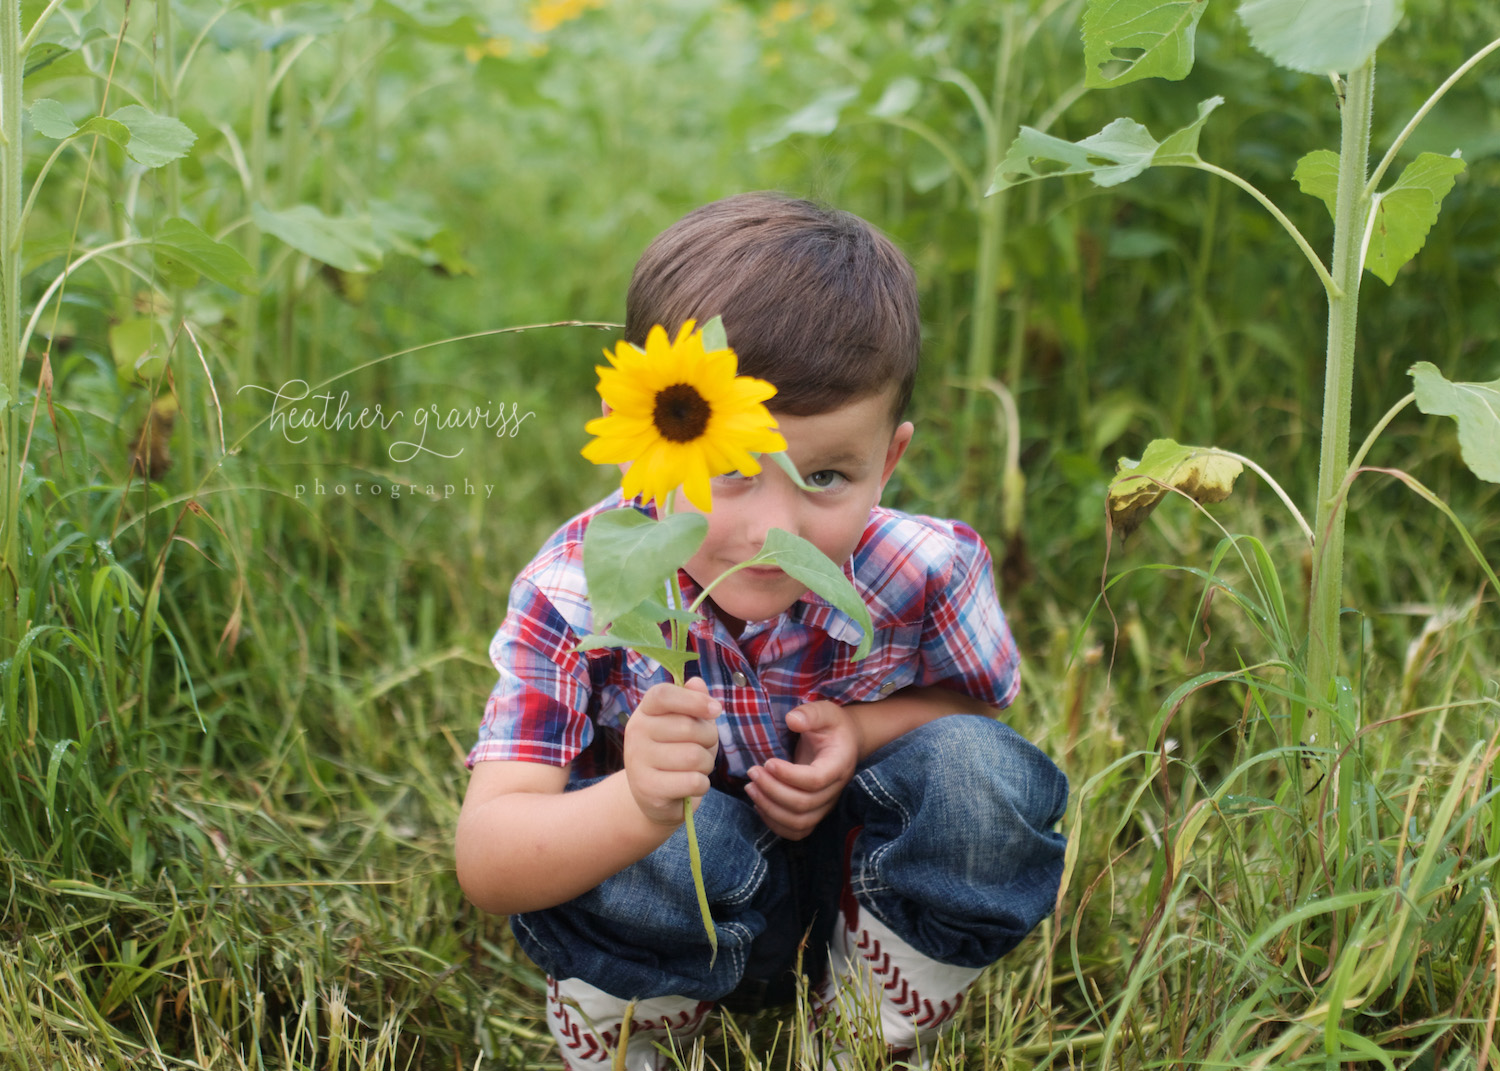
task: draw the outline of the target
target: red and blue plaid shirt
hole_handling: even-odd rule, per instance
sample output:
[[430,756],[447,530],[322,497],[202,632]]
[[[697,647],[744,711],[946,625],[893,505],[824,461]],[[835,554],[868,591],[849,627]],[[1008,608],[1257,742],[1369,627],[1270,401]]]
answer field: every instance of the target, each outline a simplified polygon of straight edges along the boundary
[[[796,736],[785,727],[785,715],[803,703],[824,698],[844,705],[880,699],[908,686],[943,686],[1003,708],[1019,690],[1018,654],[996,596],[989,552],[974,530],[963,524],[877,507],[844,570],[869,608],[875,633],[869,654],[857,663],[852,657],[862,632],[854,620],[811,592],[775,618],[747,623],[737,641],[712,613],[690,627],[689,645],[698,656],[686,673],[701,676],[721,704],[719,773],[736,779],[773,756],[790,759]],[[516,760],[573,767],[573,777],[596,776],[620,768],[620,740],[625,720],[651,686],[671,680],[668,671],[655,661],[623,649],[575,650],[592,627],[584,576],[581,544],[587,524],[600,512],[623,505],[618,492],[561,527],[513,583],[507,615],[489,648],[499,674],[468,761]],[[688,603],[700,590],[684,571],[679,576]]]

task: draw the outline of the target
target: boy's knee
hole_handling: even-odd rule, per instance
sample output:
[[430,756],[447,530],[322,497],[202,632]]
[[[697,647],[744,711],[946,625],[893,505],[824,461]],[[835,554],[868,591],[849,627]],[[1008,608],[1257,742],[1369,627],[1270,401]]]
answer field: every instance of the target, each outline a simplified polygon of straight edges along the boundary
[[976,715],[955,714],[932,721],[909,734],[901,751],[912,769],[913,787],[920,787],[926,806],[947,812],[950,821],[978,823],[982,829],[997,810],[1016,813],[1032,829],[1048,829],[1063,817],[1069,789],[1066,776],[1040,749],[1000,721]]

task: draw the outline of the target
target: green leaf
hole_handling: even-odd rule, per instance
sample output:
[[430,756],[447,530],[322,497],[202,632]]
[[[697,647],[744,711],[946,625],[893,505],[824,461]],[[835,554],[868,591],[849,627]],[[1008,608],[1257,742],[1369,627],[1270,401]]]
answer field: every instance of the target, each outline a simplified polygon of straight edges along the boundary
[[780,529],[774,528],[768,532],[761,551],[746,565],[774,565],[852,618],[862,628],[862,636],[854,655],[856,660],[864,657],[869,651],[873,628],[868,609],[840,567],[809,541]]
[[585,577],[593,612],[593,628],[602,633],[610,624],[650,599],[660,599],[668,583],[700,546],[707,533],[707,519],[698,513],[679,513],[657,521],[634,509],[627,507],[604,512],[595,517],[585,533],[583,547]]
[[706,351],[712,352],[728,347],[727,335],[724,328],[721,316],[716,315],[700,327],[703,345]]
[[77,125],[68,118],[63,106],[59,101],[48,99],[42,99],[34,102],[29,111],[33,128],[43,136],[57,140],[63,140],[77,133]]
[[157,321],[151,318],[133,318],[112,326],[109,330],[109,343],[120,379],[127,384],[142,380],[153,380],[162,373],[167,351],[165,334]]
[[1249,32],[1252,44],[1277,65],[1310,74],[1353,71],[1363,65],[1396,27],[1402,16],[1403,0],[1245,0],[1239,7],[1239,16]]
[[921,93],[921,84],[919,80],[908,75],[896,78],[885,88],[876,104],[870,108],[870,114],[874,117],[884,119],[894,118],[905,114],[917,103]]
[[1431,362],[1419,362],[1410,369],[1418,407],[1424,414],[1454,417],[1458,425],[1458,436],[1462,459],[1475,475],[1489,482],[1500,483],[1500,379],[1484,383],[1447,381]]
[[778,466],[798,488],[804,491],[815,491],[816,489],[806,483],[785,451],[778,451],[758,455],[763,460],[768,459]]
[[1303,192],[1323,200],[1332,218],[1336,212],[1339,159],[1339,153],[1324,149],[1310,152],[1299,160],[1293,175]]
[[193,131],[178,119],[158,115],[138,105],[127,105],[114,112],[109,118],[113,121],[124,125],[129,131],[129,139],[125,146],[127,155],[145,167],[154,168],[185,156],[197,138]]
[[1118,472],[1107,488],[1108,519],[1112,528],[1126,538],[1141,525],[1165,496],[1175,489],[1202,503],[1218,502],[1228,497],[1243,468],[1242,462],[1224,456],[1211,448],[1185,446],[1168,438],[1150,442],[1139,462],[1122,457],[1118,463]]
[[167,220],[154,237],[157,266],[167,278],[182,285],[192,285],[200,274],[242,293],[251,294],[255,292],[255,272],[243,255],[227,244],[216,241],[191,222],[180,217]]
[[[1423,153],[1406,167],[1397,181],[1374,200],[1375,218],[1364,267],[1390,286],[1401,268],[1419,252],[1432,225],[1436,221],[1442,201],[1454,185],[1455,177],[1465,169],[1465,162],[1457,156]],[[1324,201],[1331,215],[1336,213],[1339,155],[1329,150],[1317,150],[1306,155],[1299,161],[1293,176],[1303,191]]]
[[634,609],[620,616],[610,624],[605,634],[592,634],[584,638],[576,647],[580,651],[602,648],[625,648],[658,662],[668,669],[676,682],[682,679],[686,663],[697,658],[696,654],[680,651],[668,646],[660,628],[661,622],[671,618],[688,621],[697,620],[697,615],[679,611],[673,611],[651,600],[646,600]]
[[1195,31],[1208,0],[1089,0],[1082,26],[1085,55],[1086,85],[1091,88],[1114,87],[1150,77],[1180,80],[1190,72],[1194,62]]
[[1466,166],[1461,158],[1433,153],[1422,153],[1404,169],[1396,183],[1378,197],[1375,207],[1376,215],[1370,241],[1365,267],[1388,285],[1393,283],[1399,270],[1421,250],[1431,227],[1438,217],[1442,201],[1453,187],[1456,177]]
[[772,146],[796,134],[823,136],[831,133],[837,128],[842,110],[859,96],[860,88],[849,86],[827,92],[809,104],[753,138],[750,146],[753,151],[759,151]]
[[1183,165],[1201,161],[1198,145],[1202,129],[1210,114],[1225,102],[1223,96],[1215,96],[1199,103],[1197,117],[1192,123],[1168,136],[1156,151],[1152,160],[1152,165]]
[[1150,166],[1158,145],[1144,126],[1128,118],[1118,118],[1095,135],[1073,143],[1024,126],[996,171],[987,195],[1028,181],[1060,175],[1088,175],[1095,184],[1102,187],[1112,186],[1134,177]]
[[281,211],[272,211],[257,203],[253,209],[254,220],[261,229],[310,257],[347,272],[370,272],[379,266],[382,254],[369,220],[350,216],[328,217],[311,204],[299,204]]
[[131,137],[129,129],[122,123],[102,117],[95,116],[86,120],[77,130],[77,136],[100,135],[123,147],[127,146]]

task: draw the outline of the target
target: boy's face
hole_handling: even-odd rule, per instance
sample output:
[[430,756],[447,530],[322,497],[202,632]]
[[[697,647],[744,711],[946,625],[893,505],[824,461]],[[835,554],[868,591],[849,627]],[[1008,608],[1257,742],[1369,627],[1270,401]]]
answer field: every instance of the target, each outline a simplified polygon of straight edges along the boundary
[[[766,461],[757,477],[723,476],[713,480],[713,506],[704,543],[684,568],[701,587],[711,583],[729,568],[756,555],[771,528],[780,528],[808,540],[840,566],[850,557],[862,535],[884,487],[911,438],[914,426],[907,421],[891,429],[892,394],[885,391],[815,416],[777,416],[779,430],[788,442],[787,453],[805,482],[821,490],[802,491],[774,464]],[[770,618],[792,606],[807,589],[779,569],[756,567],[735,572],[709,596],[733,632],[745,622]],[[680,508],[692,509],[684,499]]]

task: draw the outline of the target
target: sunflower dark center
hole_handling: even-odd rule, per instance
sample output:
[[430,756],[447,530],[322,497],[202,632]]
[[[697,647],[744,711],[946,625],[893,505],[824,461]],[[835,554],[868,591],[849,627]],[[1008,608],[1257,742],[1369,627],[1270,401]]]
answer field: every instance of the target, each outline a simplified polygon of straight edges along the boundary
[[695,388],[689,384],[680,383],[669,386],[657,392],[652,420],[660,434],[669,441],[680,443],[690,442],[702,435],[708,424],[711,413],[710,405]]

